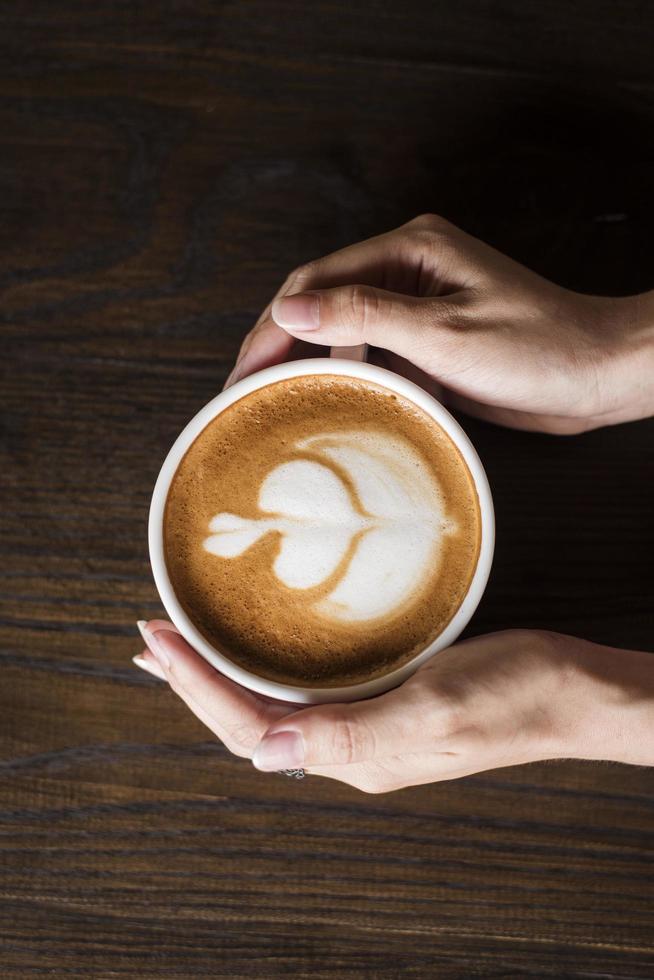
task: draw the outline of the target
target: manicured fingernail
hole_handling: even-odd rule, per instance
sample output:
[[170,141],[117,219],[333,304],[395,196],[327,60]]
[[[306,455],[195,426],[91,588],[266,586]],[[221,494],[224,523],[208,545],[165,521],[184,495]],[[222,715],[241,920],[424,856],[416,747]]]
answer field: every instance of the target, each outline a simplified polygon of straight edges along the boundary
[[296,295],[282,297],[274,301],[272,308],[272,317],[279,326],[289,329],[305,331],[316,330],[319,326],[319,299],[317,295],[307,294],[294,294]]
[[140,655],[136,655],[132,659],[135,665],[159,679],[165,681],[166,677],[158,664],[146,659]]
[[137,621],[137,625],[143,639],[153,655],[162,667],[166,668],[170,668],[170,658],[165,647],[165,633],[171,631],[160,630],[154,631],[150,631],[146,621]]
[[297,732],[283,731],[266,737],[259,743],[254,752],[252,762],[257,769],[268,772],[284,769],[301,768],[304,764],[304,742],[301,734]]

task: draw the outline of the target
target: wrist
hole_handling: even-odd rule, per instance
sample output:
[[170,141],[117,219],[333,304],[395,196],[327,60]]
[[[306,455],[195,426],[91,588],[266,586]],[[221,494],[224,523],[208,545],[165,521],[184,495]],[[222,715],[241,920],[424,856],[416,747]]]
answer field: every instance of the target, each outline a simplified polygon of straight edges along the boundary
[[611,761],[654,766],[654,654],[606,647],[567,637],[574,646],[565,671],[563,719],[559,727],[558,756]]
[[603,399],[602,412],[606,416],[605,423],[610,424],[646,418],[654,415],[654,291],[638,295],[620,298],[602,300],[603,337],[603,364],[602,377]]

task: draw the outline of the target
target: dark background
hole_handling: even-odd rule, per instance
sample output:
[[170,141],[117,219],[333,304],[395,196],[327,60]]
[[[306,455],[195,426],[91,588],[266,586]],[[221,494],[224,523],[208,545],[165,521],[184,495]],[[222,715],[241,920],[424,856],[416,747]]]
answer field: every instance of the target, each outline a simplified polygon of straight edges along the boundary
[[[654,287],[654,6],[643,2],[297,2],[29,2],[0,7],[0,318],[3,409],[0,526],[0,972],[3,977],[583,977],[654,977],[654,780],[651,769],[570,762],[531,765],[373,798],[316,777],[299,782],[257,772],[225,751],[163,685],[133,667],[129,658],[141,649],[134,622],[162,612],[150,576],[146,544],[148,498],[164,454],[186,421],[221,388],[244,333],[292,266],[428,211],[438,212],[560,283],[585,291],[622,295]],[[522,434],[463,419],[488,469],[498,508],[498,546],[492,581],[470,632],[513,626],[549,627],[623,647],[652,648],[654,423],[646,421],[569,439]]]

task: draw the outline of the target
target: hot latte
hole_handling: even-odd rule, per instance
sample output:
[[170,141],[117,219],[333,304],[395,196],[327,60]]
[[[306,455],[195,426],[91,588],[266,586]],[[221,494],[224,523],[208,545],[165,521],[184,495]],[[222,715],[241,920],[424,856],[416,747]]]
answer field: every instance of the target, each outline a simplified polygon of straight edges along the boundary
[[422,410],[389,389],[361,379],[330,375],[308,375],[274,383],[245,396],[210,422],[187,451],[171,482],[164,518],[164,548],[169,577],[181,605],[206,639],[236,664],[271,680],[305,686],[339,686],[371,679],[407,662],[441,633],[464,599],[476,567],[480,544],[480,513],[473,480],[459,451],[444,430]]

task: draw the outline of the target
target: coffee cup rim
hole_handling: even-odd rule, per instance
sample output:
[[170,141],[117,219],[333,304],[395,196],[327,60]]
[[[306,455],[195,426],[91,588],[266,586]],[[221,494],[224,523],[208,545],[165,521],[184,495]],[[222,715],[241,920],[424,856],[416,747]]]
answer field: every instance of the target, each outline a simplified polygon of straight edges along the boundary
[[[149,513],[148,530],[149,553],[154,580],[164,607],[172,623],[198,653],[221,673],[249,690],[283,701],[299,704],[311,704],[359,700],[377,695],[396,687],[441,650],[452,644],[468,624],[482,597],[490,574],[495,545],[495,521],[492,497],[487,475],[475,448],[460,424],[438,400],[414,383],[389,370],[365,362],[325,357],[288,362],[266,368],[237,382],[204,405],[181,431],[165,458],[154,487]],[[446,627],[427,647],[405,664],[388,673],[366,681],[340,687],[308,687],[277,682],[251,672],[235,663],[206,640],[196,627],[179,602],[169,577],[164,555],[164,516],[167,497],[174,474],[190,446],[209,423],[231,405],[259,389],[286,379],[326,374],[357,378],[381,385],[406,398],[422,409],[444,429],[461,453],[470,471],[478,497],[481,526],[480,550],[473,578],[463,601]]]

